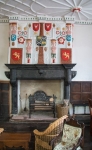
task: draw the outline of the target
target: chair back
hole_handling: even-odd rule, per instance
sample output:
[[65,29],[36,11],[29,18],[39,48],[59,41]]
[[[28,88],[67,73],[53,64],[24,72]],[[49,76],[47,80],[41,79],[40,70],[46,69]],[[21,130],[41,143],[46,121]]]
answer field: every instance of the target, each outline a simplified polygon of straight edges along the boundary
[[72,118],[69,118],[63,122],[74,127],[78,127],[82,129],[82,131],[81,135],[83,138],[83,140],[81,144],[81,147],[84,147],[84,130],[85,126],[84,123],[79,123],[76,119],[71,117]]
[[[80,135],[79,139],[78,140],[78,144],[77,142],[76,146],[74,146],[72,150],[76,150],[78,146],[79,147],[80,146],[83,150],[84,144],[84,130],[85,126],[84,123],[79,123],[76,119],[72,117],[68,117],[67,120],[64,120],[63,127],[64,130],[62,131],[60,133],[58,136],[51,140],[50,145],[52,146],[52,150],[54,149],[54,147],[58,144],[56,143],[60,143],[61,142],[61,138],[62,138],[66,137],[62,135],[65,135],[63,134],[64,132],[63,131],[65,131],[66,134],[65,128],[68,132],[69,130],[67,129],[70,128],[71,131],[71,126],[75,128],[72,128],[75,130],[76,128],[79,133]],[[77,128],[82,128],[78,130]],[[68,124],[70,126],[67,126]],[[67,128],[65,127],[69,127]],[[80,131],[82,132],[80,132],[78,131]]]

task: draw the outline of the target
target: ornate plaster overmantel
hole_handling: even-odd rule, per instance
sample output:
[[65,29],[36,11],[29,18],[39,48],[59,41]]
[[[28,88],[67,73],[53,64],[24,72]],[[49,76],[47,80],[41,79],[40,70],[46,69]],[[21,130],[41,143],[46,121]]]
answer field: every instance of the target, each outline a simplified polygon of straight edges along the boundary
[[75,77],[77,72],[75,71],[71,71],[71,69],[77,64],[35,64],[31,65],[23,64],[5,64],[10,70],[11,71],[6,71],[5,73],[6,77],[10,79],[10,82],[12,86],[12,114],[17,114],[18,110],[17,104],[18,106],[17,97],[17,80],[42,80],[46,79],[51,80],[62,80],[63,78],[64,82],[64,97],[65,99],[69,99],[70,93],[70,85],[72,78],[74,78]]

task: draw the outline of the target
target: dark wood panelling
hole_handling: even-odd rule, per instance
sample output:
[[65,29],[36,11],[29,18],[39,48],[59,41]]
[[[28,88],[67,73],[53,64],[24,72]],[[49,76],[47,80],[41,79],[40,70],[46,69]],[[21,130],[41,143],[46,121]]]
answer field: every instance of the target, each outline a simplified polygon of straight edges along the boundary
[[87,104],[88,106],[88,98],[92,98],[92,82],[90,81],[72,81],[70,87],[70,102],[73,104],[82,104],[80,105],[84,104]]
[[9,119],[9,106],[10,92],[10,82],[8,81],[0,81],[0,121]]

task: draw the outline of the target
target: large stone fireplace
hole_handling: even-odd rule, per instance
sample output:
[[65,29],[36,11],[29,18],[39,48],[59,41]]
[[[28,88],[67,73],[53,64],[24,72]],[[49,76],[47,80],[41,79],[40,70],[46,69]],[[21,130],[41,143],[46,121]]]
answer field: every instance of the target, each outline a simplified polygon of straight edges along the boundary
[[[29,65],[23,64],[5,64],[10,70],[11,71],[6,71],[5,73],[8,79],[9,77],[12,88],[12,114],[17,114],[19,111],[19,97],[20,93],[18,91],[19,87],[20,89],[19,85],[24,86],[26,88],[28,84],[32,84],[32,82],[34,86],[32,90],[30,89],[33,87],[31,87],[28,92],[25,90],[26,92],[23,94],[27,93],[28,93],[29,96],[29,91],[30,91],[30,94],[34,94],[31,92],[36,91],[38,85],[42,84],[42,82],[44,83],[44,87],[47,87],[45,88],[44,89],[46,93],[46,90],[50,92],[49,95],[51,94],[51,95],[55,93],[58,89],[58,93],[60,93],[59,88],[59,83],[63,81],[63,82],[64,99],[70,99],[70,85],[72,78],[74,78],[76,74],[76,71],[71,71],[71,69],[77,64],[49,64],[51,65],[44,64],[40,65],[42,64]],[[50,86],[47,85],[56,86],[56,91],[52,90],[52,91],[48,89],[48,87],[51,88]],[[18,83],[18,81],[21,81],[21,84]],[[31,81],[30,83],[28,82]],[[43,86],[42,89],[43,91]],[[54,93],[51,92],[53,91]],[[23,93],[23,91],[21,92]],[[57,94],[56,95],[57,97]]]

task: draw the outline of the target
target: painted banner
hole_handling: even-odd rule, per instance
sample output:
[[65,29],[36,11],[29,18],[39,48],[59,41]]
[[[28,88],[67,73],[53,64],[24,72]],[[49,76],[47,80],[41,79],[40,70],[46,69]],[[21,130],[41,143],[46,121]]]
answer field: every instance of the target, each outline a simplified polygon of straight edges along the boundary
[[69,64],[67,63],[71,63],[72,56],[71,49],[69,48],[61,48],[60,51],[61,55],[60,53],[61,59],[61,64],[65,63]]
[[22,64],[22,48],[11,48],[10,61],[11,64]]
[[38,31],[40,28],[40,23],[33,23],[33,29],[34,31]]

